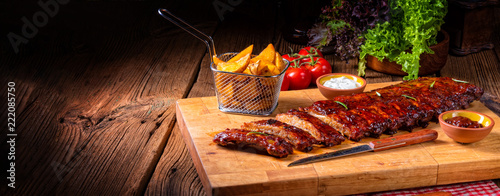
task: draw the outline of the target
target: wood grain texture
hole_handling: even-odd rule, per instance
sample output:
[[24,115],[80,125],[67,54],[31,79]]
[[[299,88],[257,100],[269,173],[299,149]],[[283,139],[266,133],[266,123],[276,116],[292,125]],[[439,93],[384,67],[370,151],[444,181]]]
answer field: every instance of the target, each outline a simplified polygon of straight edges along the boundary
[[[20,19],[24,16],[28,18],[41,9],[37,2],[13,1],[0,1],[0,34],[4,35],[0,42],[0,93],[5,99],[8,81],[16,82],[16,126],[18,135],[16,144],[17,188],[13,190],[5,186],[5,178],[1,180],[0,195],[49,195],[60,194],[79,195],[116,194],[153,195],[207,195],[188,149],[181,135],[180,123],[175,124],[175,102],[180,98],[214,96],[212,75],[208,67],[202,66],[209,62],[204,45],[175,26],[167,22],[156,14],[156,9],[164,7],[208,33],[214,35],[217,48],[224,52],[241,50],[250,44],[256,44],[255,50],[261,50],[269,43],[273,43],[279,52],[288,54],[290,45],[296,52],[303,46],[288,43],[280,36],[284,17],[276,12],[275,1],[245,1],[224,12],[224,20],[219,26],[215,23],[219,18],[213,6],[213,1],[151,1],[73,1],[60,7],[58,14],[39,30],[38,34],[21,47],[19,53],[15,54],[5,35],[10,31],[20,34],[23,23]],[[500,20],[495,20],[494,49],[463,57],[450,56],[442,75],[467,80],[486,88],[488,95],[485,104],[491,107],[500,96],[498,85],[500,46]],[[300,168],[283,174],[272,171],[253,174],[267,176],[273,183],[264,184],[254,191],[283,191],[280,183],[304,174],[309,177],[315,173],[309,168]],[[310,105],[313,99],[322,97],[298,93],[291,97],[284,97],[284,104],[278,106],[277,112],[283,112],[296,105]],[[334,71],[356,74],[357,60],[352,60],[347,63],[339,60],[332,55],[326,55],[327,60],[332,63]],[[403,77],[387,75],[368,69],[366,79],[370,83],[401,81]],[[212,122],[222,127],[239,125],[246,117],[237,115],[226,118],[218,118]],[[218,112],[217,105],[210,99],[203,98],[201,103],[207,107],[195,114],[203,115]],[[307,187],[320,185],[311,181],[295,181],[289,185],[298,187],[283,193],[299,192]],[[0,126],[7,127],[7,105],[4,100],[0,102]],[[1,129],[0,140],[0,154],[7,154],[5,129]],[[213,194],[231,193],[237,189],[221,189]],[[500,7],[495,7],[495,18],[500,18]],[[409,173],[408,175],[425,175],[429,171],[424,169],[422,173]],[[312,193],[327,193],[332,190],[327,188]],[[450,172],[455,169],[457,165],[449,165]],[[382,179],[388,183],[397,183],[389,179]],[[481,169],[480,174],[487,174],[487,170]],[[244,185],[238,188],[250,188]]]
[[[500,21],[497,19],[500,18],[500,6],[496,6],[495,9],[494,14],[496,19],[494,25],[495,25],[492,38],[494,46],[493,50],[495,51],[496,56],[500,61]],[[500,114],[500,104],[498,103],[492,103],[490,104],[486,103],[486,105],[490,108],[492,108],[492,105],[495,105],[496,111],[495,109],[496,114]],[[496,185],[500,187],[500,179],[495,179],[494,181]],[[496,64],[496,71],[500,73],[500,65]],[[499,101],[498,97],[500,97],[497,93],[496,98]],[[493,67],[495,67],[494,64]]]
[[[131,3],[116,7],[126,10],[142,10],[132,14],[137,17],[128,26],[119,29],[120,34],[116,34],[110,39],[99,37],[90,44],[86,43],[82,50],[67,51],[50,44],[45,51],[42,47],[2,59],[2,80],[3,85],[12,80],[16,82],[20,97],[17,110],[18,130],[17,153],[22,154],[16,159],[18,187],[14,190],[2,186],[1,194],[38,195],[62,194],[95,195],[142,195],[164,148],[174,124],[175,116],[175,100],[187,95],[198,71],[195,66],[189,68],[184,65],[198,65],[206,51],[204,45],[181,30],[165,29],[149,33],[151,23],[141,22],[146,21],[156,22],[151,17],[157,17],[149,3]],[[201,29],[209,32],[214,30],[214,25],[195,25]],[[97,10],[113,7],[113,4],[96,3],[101,6]],[[93,8],[87,4],[82,10]],[[3,133],[1,140],[6,141]]]
[[[260,195],[279,193],[285,190],[292,190],[286,195],[300,195],[309,191],[322,195],[353,194],[401,189],[499,178],[500,174],[499,156],[500,146],[494,142],[500,139],[500,130],[497,125],[486,139],[473,145],[464,145],[456,143],[445,135],[438,124],[432,122],[427,128],[439,131],[439,137],[436,141],[373,153],[366,153],[342,158],[331,161],[327,161],[289,168],[288,164],[295,160],[312,155],[323,153],[367,143],[375,139],[367,137],[358,143],[347,141],[340,145],[329,148],[316,148],[310,153],[296,152],[286,158],[279,159],[257,153],[253,149],[241,148],[234,149],[217,146],[211,141],[214,135],[225,128],[233,128],[238,127],[244,122],[271,118],[278,113],[301,106],[308,106],[314,101],[324,99],[317,89],[283,92],[280,96],[279,108],[269,117],[264,117],[223,113],[217,110],[216,97],[193,98],[178,100],[177,114],[183,136],[189,148],[201,180],[207,190],[208,195],[214,194],[233,195],[245,194]],[[500,121],[500,118],[482,104],[476,100],[468,110],[478,111],[492,116],[495,121]],[[382,87],[392,83],[377,83],[368,85],[366,90]],[[467,175],[476,167],[478,172],[473,175]],[[405,134],[404,130],[395,135]],[[389,137],[385,134],[382,138]]]
[[[254,43],[254,54],[257,54],[269,44],[273,42],[275,27],[275,23],[273,14],[274,4],[266,3],[258,10],[251,6],[246,8],[239,7],[231,13],[231,17],[226,17],[224,21],[220,22],[212,36],[214,40],[217,54],[222,54],[226,52],[237,52],[242,50],[248,46]],[[146,191],[146,195],[203,195],[207,194],[205,189],[203,189],[202,182],[196,173],[195,166],[188,151],[189,145],[177,142],[182,140],[181,134],[174,134],[179,131],[178,124],[183,122],[177,122],[174,129],[174,133],[169,139],[169,141],[160,159]],[[212,72],[210,68],[210,60],[209,55],[205,55],[199,65],[199,71],[196,79],[190,90],[188,97],[203,97],[215,95],[214,82]],[[250,17],[261,14],[268,15],[271,20],[254,19]],[[242,22],[233,18],[244,18],[246,22]],[[176,171],[175,176],[172,171]]]

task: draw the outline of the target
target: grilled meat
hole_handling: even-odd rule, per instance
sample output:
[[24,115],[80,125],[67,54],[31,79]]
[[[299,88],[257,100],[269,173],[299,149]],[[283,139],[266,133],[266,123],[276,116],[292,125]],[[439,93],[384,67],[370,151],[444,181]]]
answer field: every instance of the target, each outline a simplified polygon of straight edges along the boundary
[[312,135],[299,128],[279,121],[274,119],[269,119],[267,120],[263,120],[250,122],[242,124],[242,129],[253,131],[260,132],[268,134],[275,135],[284,139],[290,143],[294,145],[297,150],[307,152],[311,151],[313,148],[313,144],[317,144],[318,142]]
[[[370,92],[354,94],[349,96],[339,96],[331,100],[318,101],[309,107],[293,109],[286,113],[277,115],[275,120],[260,121],[249,123],[245,123],[244,128],[279,136],[272,136],[277,142],[263,141],[264,136],[258,136],[244,135],[249,131],[238,129],[232,130],[224,135],[231,135],[232,142],[253,144],[257,143],[261,146],[267,147],[270,154],[269,148],[281,149],[282,154],[272,151],[274,156],[292,153],[285,149],[291,149],[291,144],[284,140],[277,141],[278,137],[284,138],[294,144],[297,149],[305,151],[310,150],[310,144],[304,144],[303,134],[286,127],[285,125],[297,127],[310,134],[313,139],[326,146],[338,145],[347,138],[354,141],[358,141],[364,137],[379,137],[382,133],[393,134],[401,129],[410,131],[416,127],[426,127],[430,121],[437,121],[437,117],[443,112],[458,109],[467,108],[471,102],[480,98],[483,93],[482,89],[474,85],[444,77],[430,78],[425,77],[374,90]],[[259,137],[261,142],[255,142],[255,137]],[[275,146],[279,144],[283,145],[282,149]],[[222,136],[216,136],[215,141]]]
[[219,133],[214,137],[213,141],[218,144],[222,146],[227,146],[233,144],[247,146],[252,147],[256,149],[261,150],[266,149],[267,153],[273,156],[282,158],[283,157],[287,157],[288,155],[293,153],[292,145],[283,139],[276,136],[262,133],[254,132],[248,130],[240,129],[227,129],[224,131]]
[[[329,124],[331,126],[337,129],[345,136],[352,140],[357,141],[366,136],[378,137],[382,132],[391,133],[395,133],[398,129],[411,130],[416,127],[426,127],[430,121],[436,121],[438,115],[445,111],[456,109],[466,108],[473,101],[479,99],[483,93],[482,89],[470,84],[455,81],[450,78],[420,78],[416,80],[409,81],[364,93],[357,94],[349,96],[338,96],[332,100],[328,100],[315,102],[312,106],[301,109]],[[342,106],[338,102],[345,104],[347,109]]]
[[310,115],[305,112],[302,112],[297,110],[293,110],[286,113],[278,114],[275,119],[297,127],[302,129],[302,130],[306,131],[322,144],[329,147],[329,146],[338,145],[345,139],[339,132],[320,120]]

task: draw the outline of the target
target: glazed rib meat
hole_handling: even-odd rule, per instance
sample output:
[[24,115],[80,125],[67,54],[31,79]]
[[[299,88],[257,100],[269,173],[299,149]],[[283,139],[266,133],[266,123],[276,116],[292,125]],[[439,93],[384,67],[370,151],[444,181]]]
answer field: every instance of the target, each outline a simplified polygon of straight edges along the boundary
[[279,121],[274,119],[270,119],[268,120],[263,120],[250,122],[242,124],[242,129],[253,131],[260,132],[268,134],[275,135],[284,139],[290,143],[294,145],[297,150],[307,152],[311,151],[313,148],[313,144],[317,144],[318,142],[312,135],[299,128]]
[[[481,88],[463,81],[460,81],[445,77],[423,77],[412,81],[408,81],[363,93],[354,94],[349,96],[339,96],[331,100],[318,101],[309,107],[293,109],[286,113],[276,115],[277,120],[271,120],[245,123],[244,128],[266,133],[287,139],[280,143],[284,148],[291,143],[298,149],[304,151],[309,151],[315,142],[305,139],[304,132],[307,132],[309,136],[324,146],[331,146],[340,144],[346,138],[356,142],[365,137],[379,137],[382,133],[393,134],[400,130],[411,130],[417,127],[425,127],[432,121],[437,121],[437,117],[444,111],[468,108],[469,104],[481,97],[484,92]],[[248,143],[249,138],[258,136],[233,137],[233,142]],[[278,144],[274,142],[271,144],[259,143],[260,146],[274,146]],[[284,125],[295,127],[303,132],[293,131]],[[292,152],[282,149],[285,154]],[[273,151],[274,155],[279,154]]]
[[222,146],[227,146],[232,144],[252,147],[259,150],[266,150],[268,154],[277,157],[287,157],[288,155],[293,153],[292,145],[283,139],[273,135],[264,134],[242,129],[227,129],[224,131],[219,133],[214,137],[213,141],[218,144]]
[[278,114],[276,117],[277,120],[281,121],[299,128],[307,132],[311,135],[318,141],[325,146],[329,146],[338,145],[346,139],[336,130],[320,120],[310,115],[305,112],[302,112],[297,110],[293,110],[286,113]]
[[[377,137],[384,133],[395,133],[398,129],[411,130],[416,127],[426,127],[430,121],[435,121],[438,115],[445,111],[456,109],[466,108],[471,102],[480,98],[483,93],[482,89],[470,84],[444,77],[442,78],[420,78],[416,80],[409,81],[364,93],[356,94],[349,96],[340,96],[336,97],[332,100],[328,100],[315,102],[312,106],[299,109],[308,113],[314,116],[340,131],[343,135],[352,140],[357,141],[366,136]],[[343,106],[339,103],[346,105],[347,109]]]

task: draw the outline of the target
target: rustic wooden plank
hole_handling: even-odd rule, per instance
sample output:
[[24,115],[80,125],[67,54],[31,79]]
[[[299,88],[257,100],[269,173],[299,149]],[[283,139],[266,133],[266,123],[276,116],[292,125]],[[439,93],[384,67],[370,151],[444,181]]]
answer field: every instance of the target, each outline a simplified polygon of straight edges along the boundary
[[[451,55],[449,56],[447,65],[443,69],[442,76],[446,76],[451,77],[464,79],[484,88],[486,93],[490,94],[494,97],[500,97],[500,88],[498,88],[500,77],[500,36],[498,36],[500,32],[500,20],[495,20],[494,26],[493,41],[495,48],[492,50],[487,50],[465,56],[455,56]],[[500,18],[500,8],[496,6],[495,18]]]
[[[500,167],[498,160],[500,149],[498,145],[499,136],[497,131],[499,126],[495,125],[494,130],[487,137],[479,142],[468,144],[462,144],[455,142],[444,134],[440,134],[435,143],[426,143],[422,144],[426,149],[439,164],[437,185],[461,182],[476,181],[487,179],[494,179],[499,177]],[[492,117],[495,122],[500,122],[500,117],[492,113],[489,109],[479,102],[473,102],[468,110],[473,110],[482,113],[488,113],[488,116]]]
[[205,190],[199,178],[191,157],[184,141],[180,134],[179,126],[176,123],[163,154],[160,160],[148,185],[145,195],[205,195]]
[[[500,7],[496,5],[494,13],[496,19],[495,22],[495,26],[493,34],[493,38],[494,50],[498,59],[500,59],[500,36],[498,36],[500,33],[500,20],[498,20],[500,18]],[[488,96],[489,100],[485,102],[485,105],[489,108],[493,110],[496,114],[500,116],[500,98],[497,96],[492,95],[494,96]],[[494,181],[496,185],[500,187],[500,179],[496,179],[492,181]],[[497,72],[500,72],[500,65],[497,64]]]
[[[164,21],[157,16],[149,2],[140,3],[122,4],[120,13],[130,11],[130,23],[118,31],[111,30],[91,44],[82,39],[88,50],[64,51],[59,48],[46,50],[38,46],[28,54],[13,55],[0,60],[6,67],[2,66],[2,82],[15,81],[20,94],[18,113],[18,148],[16,152],[23,155],[16,160],[18,187],[14,190],[0,189],[1,195],[17,194],[22,195],[45,194],[83,194],[87,195],[116,194],[139,195],[143,193],[164,148],[174,124],[175,114],[175,100],[186,96],[195,78],[201,60],[206,49],[202,43],[181,30],[160,29],[150,33],[151,24],[142,21]],[[214,24],[204,23],[195,26],[207,32],[214,31]],[[100,10],[110,10],[114,4],[96,3]],[[93,6],[86,6],[80,10],[89,9]],[[2,133],[1,139],[5,142],[5,137]],[[127,21],[127,17],[119,19]],[[112,38],[107,36],[114,33]]]
[[500,35],[499,37],[500,31],[500,20],[497,19],[500,19],[500,6],[495,6],[494,11],[494,16],[496,19],[493,25],[494,25],[492,37],[492,41],[494,45],[494,47],[493,49],[498,57],[500,58]]
[[442,76],[451,77],[468,81],[481,87],[484,88],[485,92],[490,93],[498,97],[500,96],[500,90],[497,85],[500,81],[500,72],[498,71],[500,68],[500,62],[493,50],[486,50],[478,53],[468,54],[470,55],[459,57],[450,55],[448,59],[449,63],[445,66],[441,72]]
[[[197,153],[193,159],[202,181],[207,180],[203,185],[209,185],[214,193],[245,194],[268,194],[281,191],[281,187],[287,187],[293,189],[298,196],[303,191],[318,191],[318,194],[351,194],[436,185],[441,184],[497,178],[499,174],[498,169],[498,146],[494,141],[498,140],[500,129],[496,128],[486,139],[471,146],[458,144],[445,136],[438,124],[432,123],[426,128],[435,129],[441,134],[440,138],[434,142],[382,152],[357,155],[336,160],[315,163],[297,167],[302,173],[307,174],[301,177],[279,178],[276,182],[269,174],[279,174],[288,173],[286,165],[292,161],[309,155],[332,151],[342,148],[351,147],[360,144],[352,141],[346,141],[342,145],[329,148],[318,148],[309,153],[296,152],[285,159],[278,159],[268,156],[256,154],[251,151],[233,150],[213,145],[211,139],[218,130],[225,127],[236,127],[247,121],[265,118],[272,118],[275,114],[270,117],[261,117],[222,113],[216,110],[210,110],[211,106],[208,102],[215,102],[215,98],[195,98],[178,100],[178,105],[182,123],[181,131],[189,131],[182,134],[191,150]],[[280,98],[281,105],[287,105],[290,109],[306,103],[302,102],[297,105],[283,103],[298,97],[302,93],[307,95],[310,103],[323,98],[316,88],[307,90],[283,92]],[[500,117],[496,116],[479,102],[474,102],[469,109],[486,113],[500,121]],[[464,175],[472,169],[474,164],[483,171],[466,177]],[[388,84],[370,84],[366,90],[375,88]],[[453,155],[447,154],[446,148],[460,148],[453,151]],[[439,174],[448,175],[447,180],[439,180]],[[472,167],[460,168],[460,163],[466,163]],[[365,138],[360,143],[370,142],[373,138]],[[305,172],[313,168],[315,172]],[[295,186],[296,182],[304,186]],[[268,187],[270,183],[277,187]],[[317,179],[317,184],[310,180]],[[222,122],[223,117],[229,119]],[[405,134],[404,130],[397,134]]]
[[[172,134],[153,174],[146,191],[145,195],[205,195],[207,194],[197,173],[197,169],[199,173],[201,168],[195,168],[195,164],[198,160],[191,159],[194,148],[185,145],[180,134],[175,134],[180,131],[177,125],[182,122],[177,122]],[[263,49],[270,43],[273,43],[274,19],[272,15],[273,4],[268,2],[264,4],[261,4],[263,8],[255,10],[255,4],[250,4],[248,8],[238,7],[232,12],[221,22],[213,36],[217,53],[220,54],[227,52],[238,52],[250,45],[254,43],[254,54],[258,54]],[[209,56],[206,54],[201,62],[197,78],[190,91],[188,97],[203,97],[215,95],[214,83],[212,72],[209,66],[210,62]],[[273,20],[263,20],[259,18],[256,19],[251,16],[260,15],[268,16]],[[253,13],[249,15],[245,14],[251,11],[257,11],[262,13]],[[214,193],[209,192],[208,194],[222,194],[222,192]]]

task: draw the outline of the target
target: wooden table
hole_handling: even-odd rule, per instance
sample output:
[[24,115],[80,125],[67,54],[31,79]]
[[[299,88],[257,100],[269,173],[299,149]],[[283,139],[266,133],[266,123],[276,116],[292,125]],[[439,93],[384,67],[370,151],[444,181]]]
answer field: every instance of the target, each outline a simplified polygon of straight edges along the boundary
[[[51,16],[37,18],[38,31],[24,43],[19,44],[19,52],[15,53],[9,40],[4,36],[0,44],[0,67],[1,93],[6,98],[9,82],[15,82],[15,136],[7,136],[7,130],[3,128],[0,135],[3,171],[1,175],[8,174],[7,155],[12,150],[6,141],[15,137],[15,189],[9,188],[3,176],[0,195],[16,193],[20,195],[50,195],[54,194],[75,195],[117,194],[138,195],[206,195],[203,187],[179,130],[175,115],[175,102],[180,98],[214,96],[213,79],[208,65],[209,59],[204,45],[198,40],[156,15],[156,8],[164,7],[190,22],[203,31],[213,36],[218,53],[241,50],[252,43],[259,52],[269,43],[273,43],[279,52],[288,53],[290,47],[296,51],[304,46],[290,43],[284,40],[280,30],[285,20],[275,1],[237,1],[227,2],[218,0],[201,3],[193,1],[175,2],[155,1],[129,2],[71,2],[59,4],[57,12]],[[485,89],[485,104],[491,108],[500,108],[500,48],[496,48],[461,57],[449,56],[447,64],[439,75],[467,80]],[[21,35],[25,20],[33,22],[33,16],[44,10],[35,3],[1,2],[1,35],[7,35],[11,32]],[[326,59],[333,64],[333,72],[356,73],[356,60],[345,62],[327,54]],[[402,77],[389,75],[367,70],[366,81],[370,83],[401,81]],[[494,44],[500,47],[500,10],[497,6]],[[2,100],[2,127],[7,127],[8,104]],[[221,2],[228,6],[222,16],[222,22],[213,5]]]

